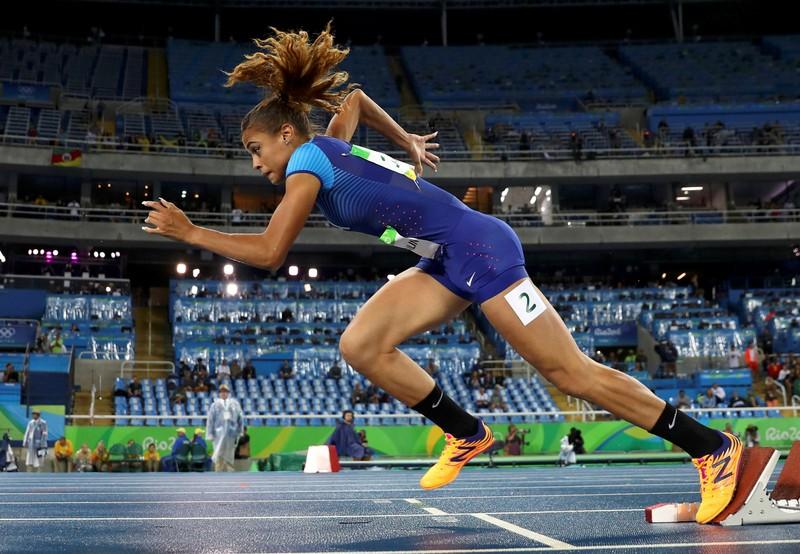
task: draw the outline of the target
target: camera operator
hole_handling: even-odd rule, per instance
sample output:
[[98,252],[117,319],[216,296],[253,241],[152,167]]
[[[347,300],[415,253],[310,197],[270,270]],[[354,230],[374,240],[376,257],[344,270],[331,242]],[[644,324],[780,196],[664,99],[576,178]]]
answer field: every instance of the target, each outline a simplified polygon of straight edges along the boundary
[[513,424],[508,425],[508,431],[504,450],[506,455],[514,456],[518,456],[522,454],[523,446],[528,444],[528,442],[524,440],[525,436],[530,431],[526,429],[520,430]]

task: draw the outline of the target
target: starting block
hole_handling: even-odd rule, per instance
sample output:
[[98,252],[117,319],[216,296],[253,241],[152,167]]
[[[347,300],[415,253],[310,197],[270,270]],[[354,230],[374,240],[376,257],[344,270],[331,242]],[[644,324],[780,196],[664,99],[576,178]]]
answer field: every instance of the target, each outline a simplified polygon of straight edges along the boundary
[[[776,523],[800,523],[800,442],[795,442],[792,447],[773,491],[769,496],[765,490],[781,455],[776,449],[761,447],[744,449],[737,488],[731,503],[712,521],[723,526],[731,526]],[[672,523],[694,521],[700,503],[663,503],[645,508],[645,520],[650,523]]]

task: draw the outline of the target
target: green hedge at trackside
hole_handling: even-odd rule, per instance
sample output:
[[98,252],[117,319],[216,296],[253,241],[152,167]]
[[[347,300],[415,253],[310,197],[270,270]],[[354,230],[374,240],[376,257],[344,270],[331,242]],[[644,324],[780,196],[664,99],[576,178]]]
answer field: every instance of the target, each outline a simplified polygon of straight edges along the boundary
[[[574,426],[582,431],[587,452],[668,451],[672,449],[669,443],[625,422],[610,421],[606,422],[582,422],[517,424],[520,429],[530,430],[525,439],[528,443],[524,448],[524,454],[556,454],[559,450],[559,440]],[[370,426],[356,425],[357,429],[366,429],[369,446],[380,456],[399,457],[428,457],[438,455],[445,440],[440,429],[434,426]],[[126,444],[131,438],[145,449],[149,443],[154,442],[162,456],[170,453],[176,434],[176,427],[159,427],[67,426],[66,434],[77,450],[85,442],[93,449],[100,439],[108,446],[118,443]],[[273,453],[297,452],[306,450],[309,445],[324,444],[333,431],[333,427],[250,427],[248,431],[251,439],[251,458],[266,458]],[[751,418],[732,420],[734,430],[743,436],[747,426],[752,424],[758,427],[762,446],[788,449],[793,441],[800,440],[800,418]],[[491,425],[498,439],[505,438],[507,425]],[[707,422],[714,428],[722,429],[729,420],[715,419]]]

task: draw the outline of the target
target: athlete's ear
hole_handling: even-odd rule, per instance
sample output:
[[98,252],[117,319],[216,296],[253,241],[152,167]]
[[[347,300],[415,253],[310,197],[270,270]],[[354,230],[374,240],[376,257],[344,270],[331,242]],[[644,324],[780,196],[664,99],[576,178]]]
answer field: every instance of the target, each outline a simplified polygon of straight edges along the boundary
[[285,144],[290,144],[294,136],[294,127],[288,123],[284,123],[281,127],[280,131],[281,139]]

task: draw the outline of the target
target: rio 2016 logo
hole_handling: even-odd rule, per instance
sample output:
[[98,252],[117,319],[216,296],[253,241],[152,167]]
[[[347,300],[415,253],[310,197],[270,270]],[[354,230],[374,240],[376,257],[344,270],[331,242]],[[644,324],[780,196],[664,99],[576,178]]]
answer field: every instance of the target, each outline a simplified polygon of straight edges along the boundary
[[538,304],[532,303],[530,296],[527,292],[521,292],[519,298],[524,299],[526,303],[526,313],[530,313],[536,309],[537,305]]
[[167,450],[171,450],[174,443],[176,439],[175,437],[169,437],[167,440],[159,441],[152,437],[145,437],[142,442],[142,447],[146,450],[151,443],[156,445],[156,450],[163,451]]
[[792,442],[800,440],[800,429],[796,427],[792,426],[785,429],[781,429],[774,427],[767,428],[765,435],[766,441],[788,441]]

